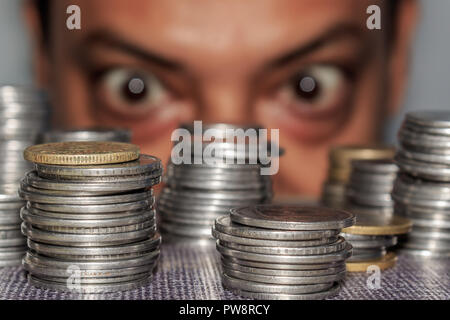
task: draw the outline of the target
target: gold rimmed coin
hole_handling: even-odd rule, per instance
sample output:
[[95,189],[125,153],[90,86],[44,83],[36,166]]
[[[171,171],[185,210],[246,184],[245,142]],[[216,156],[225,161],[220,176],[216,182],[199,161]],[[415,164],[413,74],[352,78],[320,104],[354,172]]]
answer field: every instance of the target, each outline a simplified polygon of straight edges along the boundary
[[346,267],[348,272],[367,272],[368,267],[373,265],[378,266],[381,270],[385,270],[389,268],[391,268],[395,266],[397,259],[397,255],[393,252],[389,252],[381,258],[367,261],[357,262],[346,262]]
[[350,234],[363,235],[394,235],[405,234],[409,232],[412,228],[412,224],[411,220],[402,217],[396,216],[386,216],[366,214],[356,214],[356,224],[350,227],[343,229],[342,232]]
[[138,146],[131,144],[116,142],[63,142],[61,143],[56,143],[42,144],[29,147],[24,151],[24,158],[29,161],[42,164],[65,165],[88,165],[111,164],[131,161],[139,159],[140,151]]

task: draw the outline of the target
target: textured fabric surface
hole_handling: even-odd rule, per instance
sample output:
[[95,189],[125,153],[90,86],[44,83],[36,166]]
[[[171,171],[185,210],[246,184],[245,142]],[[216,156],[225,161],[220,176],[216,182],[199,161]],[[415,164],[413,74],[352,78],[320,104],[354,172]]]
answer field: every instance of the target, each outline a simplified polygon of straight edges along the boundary
[[[195,300],[210,299],[241,299],[221,286],[219,256],[213,246],[199,247],[201,246],[192,247],[168,244],[162,246],[162,253],[158,268],[152,280],[145,286],[131,291],[109,294],[82,296],[64,293],[46,289],[41,289],[31,286],[27,282],[25,273],[21,267],[0,269],[0,299],[41,299],[45,300],[62,299],[123,299],[127,300],[140,299],[191,299]],[[366,284],[369,275],[364,273],[348,273],[347,277],[339,294],[331,299],[450,299],[450,259],[436,260],[419,259],[400,255],[397,266],[389,270],[382,271],[380,288],[376,290],[370,290]]]

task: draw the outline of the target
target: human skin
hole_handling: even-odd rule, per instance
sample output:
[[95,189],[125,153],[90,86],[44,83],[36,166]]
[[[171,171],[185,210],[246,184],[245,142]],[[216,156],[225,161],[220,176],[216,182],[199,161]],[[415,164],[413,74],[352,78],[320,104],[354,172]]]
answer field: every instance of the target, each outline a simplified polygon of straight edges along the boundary
[[[93,126],[115,126],[132,128],[133,142],[141,146],[141,151],[169,160],[171,146],[170,135],[179,123],[202,119],[205,123],[257,123],[269,129],[280,129],[280,145],[287,151],[280,161],[280,171],[274,178],[276,195],[318,195],[326,175],[328,150],[330,146],[342,144],[372,144],[378,142],[385,118],[396,112],[400,104],[406,82],[409,49],[417,14],[416,1],[400,0],[392,42],[387,39],[386,1],[362,0],[163,0],[59,0],[52,2],[50,42],[44,45],[36,10],[30,1],[26,6],[26,16],[35,44],[36,81],[50,90],[54,112],[53,124],[58,127],[69,128]],[[66,25],[66,8],[73,3],[81,8],[82,30],[67,30]],[[381,30],[367,30],[367,7],[373,4],[381,6],[383,26]],[[123,94],[131,75],[145,79],[148,93],[137,97]],[[297,91],[300,80],[311,76],[319,89],[312,94]]]

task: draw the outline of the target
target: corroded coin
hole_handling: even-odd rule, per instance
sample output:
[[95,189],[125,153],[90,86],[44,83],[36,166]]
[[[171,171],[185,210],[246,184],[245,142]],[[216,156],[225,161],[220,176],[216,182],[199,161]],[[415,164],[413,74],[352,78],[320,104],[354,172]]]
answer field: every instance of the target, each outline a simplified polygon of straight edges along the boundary
[[139,147],[131,144],[115,142],[63,142],[61,143],[54,143],[37,145],[29,147],[24,151],[24,158],[29,161],[36,163],[59,165],[85,165],[108,164],[132,161],[138,159],[140,154]]

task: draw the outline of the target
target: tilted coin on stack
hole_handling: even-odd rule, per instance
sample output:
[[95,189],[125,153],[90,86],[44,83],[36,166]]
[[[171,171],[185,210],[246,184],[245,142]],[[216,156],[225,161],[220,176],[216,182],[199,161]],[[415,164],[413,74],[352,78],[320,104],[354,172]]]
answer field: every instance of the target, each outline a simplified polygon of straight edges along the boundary
[[[261,175],[261,169],[263,165],[259,163],[249,163],[249,153],[250,147],[228,142],[216,142],[216,151],[221,150],[223,156],[233,159],[233,163],[223,163],[217,162],[212,164],[205,162],[205,155],[200,164],[195,164],[193,160],[190,164],[175,164],[170,162],[167,167],[167,174],[164,181],[166,185],[161,193],[158,204],[158,208],[161,215],[161,229],[165,232],[164,239],[171,239],[176,242],[183,243],[203,243],[214,245],[210,230],[215,218],[228,212],[233,207],[269,202],[272,197],[271,179],[269,175]],[[204,126],[205,130],[213,128],[220,133],[237,127],[224,124]],[[201,144],[202,151],[209,146],[206,144]],[[193,136],[194,140],[200,138]],[[241,159],[244,163],[238,163]]]
[[398,135],[400,147],[396,155],[396,160],[400,169],[392,195],[395,202],[395,213],[410,218],[413,222],[413,230],[402,244],[402,251],[413,255],[429,257],[450,257],[450,111],[425,111],[423,112],[411,112],[406,115]]
[[347,212],[329,208],[273,205],[257,205],[231,209],[230,214],[216,218],[212,231],[213,235],[217,240],[216,246],[222,257],[223,285],[237,294],[245,297],[259,299],[323,299],[337,293],[346,273],[345,261],[352,255],[352,247],[339,234],[341,230],[354,224],[355,218],[353,214]]
[[0,159],[0,267],[20,265],[21,260],[26,251],[26,239],[21,235],[20,228],[21,219],[18,212],[24,203],[17,194],[18,185],[25,172],[31,170],[32,166],[23,159],[23,149],[38,142],[40,133],[46,129],[49,112],[44,93],[36,89],[16,86],[2,86],[0,90],[0,149],[2,157]]
[[82,141],[101,141],[122,142],[127,143],[131,142],[131,131],[124,129],[103,128],[91,127],[93,128],[88,128],[69,130],[54,130],[45,132],[42,136],[42,142],[45,143],[59,142]]
[[377,160],[352,160],[352,169],[346,193],[347,198],[346,209],[356,215],[356,225],[346,229],[342,235],[353,245],[353,255],[347,263],[347,271],[366,272],[368,265],[377,265],[382,269],[393,267],[396,261],[396,256],[394,252],[387,252],[388,248],[397,245],[397,237],[410,231],[411,223],[408,219],[393,216],[393,201],[391,197],[392,190],[398,168],[392,159],[381,159]]
[[393,147],[377,146],[338,146],[330,149],[329,160],[329,164],[328,177],[323,186],[321,201],[323,205],[335,208],[344,208],[346,200],[346,185],[349,181],[351,170],[351,162],[354,160],[394,158],[395,150]]
[[25,159],[35,163],[35,171],[28,172],[21,182],[19,194],[28,203],[21,209],[22,225],[22,232],[28,239],[28,251],[23,262],[30,283],[37,286],[78,293],[100,293],[127,290],[142,284],[150,278],[158,259],[161,239],[156,227],[153,190],[150,188],[161,181],[162,169],[160,160],[148,155],[140,154],[138,147],[130,144],[113,142],[68,142],[38,145],[27,148],[24,153]]

